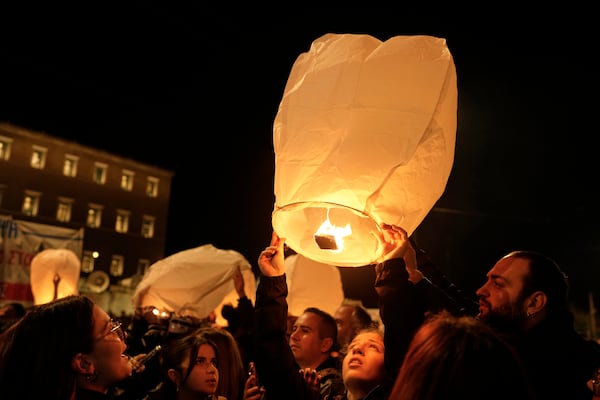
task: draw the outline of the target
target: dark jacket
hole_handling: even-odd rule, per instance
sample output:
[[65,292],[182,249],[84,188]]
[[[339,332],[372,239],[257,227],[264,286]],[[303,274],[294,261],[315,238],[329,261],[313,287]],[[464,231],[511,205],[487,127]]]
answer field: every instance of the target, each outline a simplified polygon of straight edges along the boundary
[[103,393],[78,387],[76,390],[76,394],[75,399],[78,400],[112,400],[116,398],[116,397],[112,392],[108,394]]
[[[600,365],[600,345],[594,341],[586,339],[575,331],[573,316],[567,309],[548,314],[546,319],[528,332],[519,336],[507,336],[503,332],[499,332],[516,351],[524,366],[529,380],[538,399],[590,400],[592,395],[586,384]],[[475,303],[453,285],[428,262],[424,269],[419,262],[419,269],[433,279],[425,279],[416,285],[421,311],[437,311],[443,308],[457,314],[477,315],[478,309]],[[407,302],[406,307],[416,307],[413,303]]]
[[[287,323],[288,307],[286,298],[288,293],[286,275],[274,277],[261,276],[257,288],[257,292],[254,310],[255,314],[255,362],[259,381],[266,389],[265,398],[271,400],[302,400],[321,399],[321,394],[310,387],[299,373],[300,368],[295,360],[287,339]],[[325,393],[331,393],[337,395],[336,391],[343,391],[343,386],[337,360],[331,357],[318,367],[317,372],[326,369],[330,372],[321,381],[321,390]],[[332,368],[337,369],[338,373],[331,373]]]
[[587,381],[593,377],[600,364],[600,346],[596,341],[586,339],[575,331],[572,314],[566,311],[548,317],[521,338],[513,339],[512,342],[521,358],[534,389],[540,399],[589,400],[593,397],[586,385]]
[[[380,317],[384,326],[385,364],[387,374],[383,384],[373,389],[363,400],[383,400],[387,399],[412,337],[425,318],[425,313],[435,304],[438,308],[451,306],[456,310],[461,310],[461,302],[429,282],[417,285],[412,284],[408,279],[408,275],[403,259],[392,259],[376,266],[375,289],[378,295]],[[277,277],[260,277],[255,305],[256,341],[255,356],[260,382],[266,387],[268,400],[285,399],[297,399],[302,400],[319,399],[298,373],[298,366],[295,362],[286,337],[287,316],[288,310],[286,299],[288,293],[285,275]],[[328,400],[346,400],[345,394],[339,393],[319,397]]]

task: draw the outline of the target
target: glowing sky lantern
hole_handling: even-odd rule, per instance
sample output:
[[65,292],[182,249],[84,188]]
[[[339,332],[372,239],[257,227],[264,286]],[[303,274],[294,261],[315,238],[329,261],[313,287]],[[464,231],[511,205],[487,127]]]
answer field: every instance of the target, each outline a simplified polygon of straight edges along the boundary
[[416,229],[443,193],[453,164],[455,142],[458,98],[455,66],[445,39],[429,36],[395,36],[383,42],[369,35],[357,34],[326,34],[313,42],[308,52],[300,55],[292,67],[273,126],[273,140],[275,155],[275,203],[272,219],[273,229],[298,253],[315,261],[338,266],[361,266],[373,263],[383,253],[378,234],[382,223],[400,225],[410,234]]
[[344,294],[340,270],[335,266],[319,263],[305,257],[299,254],[294,254],[285,258],[286,272],[286,281],[288,288],[288,294],[287,298],[288,308],[288,313],[294,316],[298,316],[302,314],[305,308],[315,306],[333,315],[344,299]]
[[30,283],[35,305],[44,304],[57,299],[65,297],[72,294],[78,294],[78,283],[80,275],[81,263],[79,258],[74,251],[65,248],[55,249],[49,248],[41,251],[34,256],[30,265]]

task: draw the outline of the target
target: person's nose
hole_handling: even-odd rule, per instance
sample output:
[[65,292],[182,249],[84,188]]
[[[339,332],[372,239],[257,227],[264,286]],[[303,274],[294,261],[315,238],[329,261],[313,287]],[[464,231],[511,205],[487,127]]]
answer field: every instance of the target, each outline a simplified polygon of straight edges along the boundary
[[295,341],[299,341],[299,330],[297,330],[292,332],[291,331],[290,338],[290,342],[292,341],[297,342]]
[[487,289],[487,282],[483,285],[475,292],[477,297],[487,297],[488,293],[489,293]]
[[357,354],[364,355],[364,351],[362,347],[357,347],[359,346],[352,348],[352,354]]

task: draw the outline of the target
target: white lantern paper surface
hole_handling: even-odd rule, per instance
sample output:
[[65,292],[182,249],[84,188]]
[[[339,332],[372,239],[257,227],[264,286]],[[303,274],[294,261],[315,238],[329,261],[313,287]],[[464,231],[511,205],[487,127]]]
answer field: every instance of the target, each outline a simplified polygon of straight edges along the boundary
[[249,262],[238,251],[219,249],[210,244],[181,251],[160,260],[152,264],[134,291],[132,302],[134,308],[139,307],[153,306],[161,310],[173,312],[181,316],[191,316],[201,319],[207,317],[211,311],[215,311],[218,317],[216,322],[222,325],[226,325],[226,321],[220,316],[220,310],[225,303],[230,302],[236,307],[238,298],[233,283],[233,275],[239,265],[243,275],[246,294],[254,303],[256,287],[255,278]]
[[379,237],[381,223],[400,225],[411,235],[444,191],[453,164],[458,99],[455,67],[445,39],[428,36],[397,36],[383,42],[369,35],[355,34],[326,34],[313,42],[309,51],[300,55],[293,66],[274,122],[273,137],[275,156],[275,203],[272,219],[273,229],[298,253],[319,262],[339,266],[361,266],[372,264],[383,253]]
[[79,293],[78,288],[81,266],[81,261],[74,251],[64,248],[58,249],[45,249],[35,255],[32,259],[30,266],[30,283],[34,300],[34,305],[44,304],[66,296]]
[[287,298],[288,308],[288,313],[294,316],[298,316],[302,314],[304,310],[309,307],[316,307],[333,315],[344,299],[344,294],[341,277],[341,273],[337,267],[321,263],[316,262],[299,254],[294,254],[285,258],[286,272],[286,280],[288,288],[288,294]]

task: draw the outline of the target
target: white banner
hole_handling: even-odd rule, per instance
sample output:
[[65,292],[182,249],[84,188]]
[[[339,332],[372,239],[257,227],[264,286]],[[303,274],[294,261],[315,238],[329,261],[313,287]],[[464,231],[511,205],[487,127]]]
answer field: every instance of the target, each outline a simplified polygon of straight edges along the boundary
[[0,271],[0,304],[8,302],[20,302],[27,307],[33,305],[33,297],[30,285],[30,264],[33,257],[42,250],[50,248],[66,248],[74,251],[80,259],[82,255],[84,228],[72,229],[20,220],[15,220],[10,216],[0,215]]

